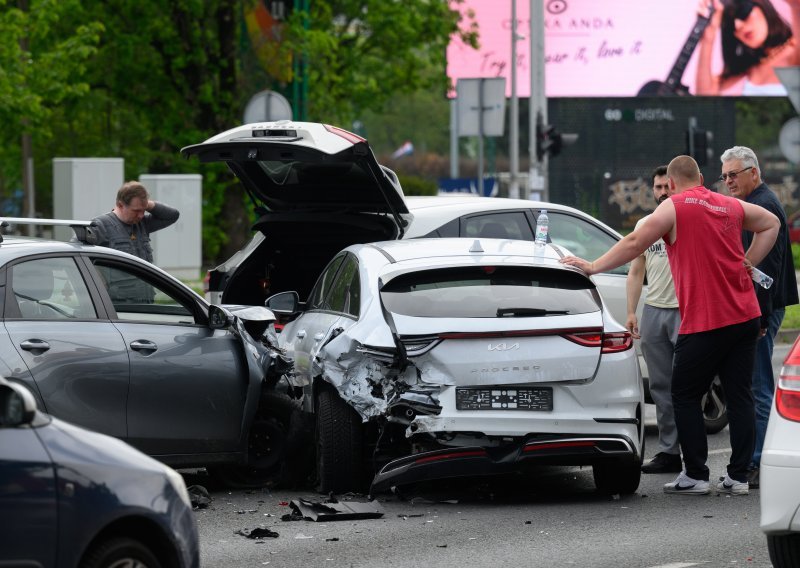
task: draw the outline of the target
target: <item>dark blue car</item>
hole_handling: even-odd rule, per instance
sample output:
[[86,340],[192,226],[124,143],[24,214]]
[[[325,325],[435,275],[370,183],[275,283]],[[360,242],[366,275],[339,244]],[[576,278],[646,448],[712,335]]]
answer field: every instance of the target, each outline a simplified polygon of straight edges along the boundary
[[0,544],[0,562],[1,566],[108,568],[123,566],[142,568],[186,568],[199,566],[198,534],[186,486],[178,473],[117,439],[82,429],[37,411],[35,399],[25,387],[0,378]]

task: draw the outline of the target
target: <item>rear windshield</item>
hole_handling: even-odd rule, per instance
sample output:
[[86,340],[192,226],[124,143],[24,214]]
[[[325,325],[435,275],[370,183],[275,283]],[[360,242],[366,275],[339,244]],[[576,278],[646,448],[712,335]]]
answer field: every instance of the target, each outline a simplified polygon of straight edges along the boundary
[[573,272],[535,267],[478,266],[427,270],[402,275],[390,281],[380,292],[385,306],[391,313],[419,317],[491,318],[504,317],[542,317],[595,312],[600,310],[600,299],[592,282],[584,276]]

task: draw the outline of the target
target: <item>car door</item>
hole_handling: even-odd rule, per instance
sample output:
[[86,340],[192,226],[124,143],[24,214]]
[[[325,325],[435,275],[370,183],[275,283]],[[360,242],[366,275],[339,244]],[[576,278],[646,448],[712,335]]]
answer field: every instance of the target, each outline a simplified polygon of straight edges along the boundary
[[158,456],[171,464],[193,455],[235,451],[240,443],[248,382],[248,375],[241,344],[230,331],[210,329],[204,304],[191,291],[141,263],[103,256],[90,256],[90,262],[114,326],[123,339],[130,359],[130,385],[127,408],[128,442],[150,455]]
[[312,354],[315,345],[319,343],[338,315],[325,309],[325,299],[329,293],[335,277],[345,258],[345,254],[341,253],[333,258],[321,273],[308,298],[305,310],[294,320],[286,325],[282,332],[282,344],[294,359],[296,377],[309,384],[313,378],[312,365]]
[[3,521],[0,531],[0,565],[21,567],[56,566],[58,544],[58,491],[54,467],[47,451],[37,435],[36,429],[28,426],[8,427],[0,423],[0,517]]
[[287,347],[295,353],[295,370],[300,378],[310,382],[315,374],[313,359],[330,336],[333,330],[339,327],[346,328],[356,320],[360,312],[360,283],[357,259],[353,254],[343,253],[334,258],[322,273],[310,295],[306,311],[284,329],[283,333],[287,335]]
[[108,319],[96,287],[87,283],[88,275],[81,267],[83,263],[76,256],[62,255],[32,257],[11,265],[4,305],[4,324],[9,338],[25,367],[6,363],[17,372],[11,377],[24,383],[37,393],[45,406],[41,409],[55,416],[90,429],[121,438],[127,437],[126,408],[129,385],[129,364],[127,350],[120,333]]

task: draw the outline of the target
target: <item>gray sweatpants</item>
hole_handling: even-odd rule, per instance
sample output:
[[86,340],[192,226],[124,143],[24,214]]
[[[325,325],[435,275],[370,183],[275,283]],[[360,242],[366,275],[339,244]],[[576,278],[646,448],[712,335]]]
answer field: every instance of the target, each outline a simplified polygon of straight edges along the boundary
[[655,406],[659,436],[659,452],[680,455],[680,450],[674,416],[671,393],[673,361],[680,323],[680,316],[678,308],[659,308],[645,304],[639,326],[641,337],[641,349],[646,362],[649,374],[649,390]]

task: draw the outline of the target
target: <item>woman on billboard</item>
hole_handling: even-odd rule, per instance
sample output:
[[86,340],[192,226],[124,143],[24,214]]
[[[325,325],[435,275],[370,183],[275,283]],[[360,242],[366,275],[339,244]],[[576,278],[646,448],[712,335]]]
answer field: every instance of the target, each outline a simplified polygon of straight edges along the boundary
[[[701,18],[709,18],[700,42],[696,87],[696,95],[711,95],[728,94],[785,96],[786,92],[774,71],[775,67],[800,65],[800,0],[784,0],[791,10],[791,25],[780,15],[770,0],[729,0],[723,3],[719,0],[700,0],[698,13]],[[718,75],[712,74],[712,51],[717,36],[721,32],[723,71]],[[742,83],[740,89],[731,91],[738,83]]]

